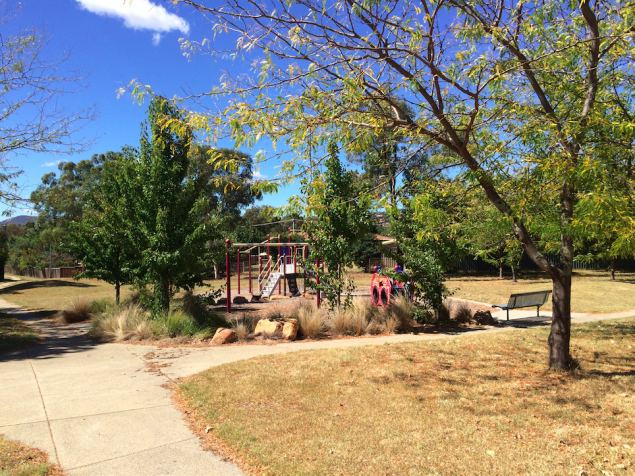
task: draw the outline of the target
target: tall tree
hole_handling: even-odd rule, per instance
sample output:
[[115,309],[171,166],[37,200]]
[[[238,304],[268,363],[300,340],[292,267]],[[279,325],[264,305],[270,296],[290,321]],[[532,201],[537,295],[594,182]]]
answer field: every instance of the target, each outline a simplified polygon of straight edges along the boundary
[[126,209],[126,197],[130,197],[129,183],[126,179],[126,169],[134,166],[120,155],[114,159],[105,162],[100,173],[100,178],[83,198],[85,205],[81,219],[73,221],[69,226],[69,235],[66,248],[69,253],[84,264],[85,270],[79,277],[87,277],[101,279],[115,286],[115,299],[119,304],[121,286],[133,283],[134,276],[132,270],[136,267],[139,256],[131,240],[126,218],[130,216],[130,211]]
[[[303,229],[307,234],[311,252],[309,260],[323,259],[329,273],[324,273],[318,266],[315,271],[321,275],[320,284],[313,283],[316,289],[325,291],[332,307],[342,305],[341,296],[346,288],[346,268],[352,264],[355,245],[370,231],[372,224],[368,200],[358,197],[358,193],[351,185],[351,178],[338,159],[338,147],[332,142],[328,147],[329,156],[326,160],[324,177],[314,181],[305,181],[303,189],[306,199],[306,210],[308,219],[304,222]],[[346,303],[350,301],[348,295]]]
[[73,153],[85,150],[92,142],[77,137],[77,132],[95,117],[96,112],[94,107],[72,112],[62,108],[61,97],[81,88],[82,76],[66,68],[67,55],[48,59],[46,50],[51,38],[46,31],[35,28],[10,32],[11,22],[19,12],[19,7],[10,1],[4,0],[0,3],[0,23],[4,32],[0,40],[0,200],[10,204],[22,199],[16,179],[22,171],[8,162],[12,156],[26,152]]
[[188,127],[177,132],[169,128],[170,122],[183,119],[179,111],[163,98],[157,97],[151,101],[148,110],[148,120],[142,129],[140,151],[129,149],[125,151],[127,167],[125,177],[125,198],[126,226],[134,249],[140,254],[134,272],[137,284],[143,289],[146,284],[151,287],[149,302],[157,312],[169,311],[171,296],[180,289],[191,290],[197,285],[202,285],[212,266],[208,243],[216,238],[216,222],[208,213],[208,200],[204,192],[207,179],[204,174],[191,175],[189,156],[192,134]]
[[[603,119],[597,108],[599,94],[609,94],[614,85],[632,81],[634,5],[603,0],[572,2],[562,0],[537,2],[480,0],[396,0],[391,3],[361,0],[226,0],[208,5],[195,0],[179,0],[212,20],[215,34],[236,35],[237,53],[262,51],[257,78],[246,76],[225,81],[209,95],[236,93],[223,112],[190,114],[188,121],[201,133],[216,137],[231,133],[238,146],[252,145],[264,137],[287,144],[296,160],[286,160],[283,170],[289,177],[304,173],[316,165],[308,151],[334,137],[350,150],[361,150],[368,141],[386,131],[402,134],[416,144],[431,142],[444,146],[459,159],[457,167],[469,171],[488,200],[508,219],[526,254],[552,279],[553,318],[549,340],[549,366],[554,369],[570,368],[571,282],[574,254],[571,222],[586,218],[574,216],[577,193],[588,171],[598,166],[588,132]],[[529,200],[553,199],[549,226],[560,229],[560,265],[550,263],[536,244],[528,228]],[[527,178],[515,189],[503,194],[492,178],[502,171]],[[217,43],[183,40],[188,55],[204,52]],[[546,144],[547,156],[533,154],[535,143]],[[413,114],[400,108],[396,96],[411,106]],[[147,93],[147,88],[137,87],[136,92]],[[368,107],[379,102],[387,107]],[[212,129],[210,124],[226,126]]]

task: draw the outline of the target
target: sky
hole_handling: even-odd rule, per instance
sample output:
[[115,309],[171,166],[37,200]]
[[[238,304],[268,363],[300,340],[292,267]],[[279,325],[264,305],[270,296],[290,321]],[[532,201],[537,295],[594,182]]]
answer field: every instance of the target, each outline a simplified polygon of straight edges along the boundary
[[[117,97],[117,90],[136,79],[152,87],[154,91],[169,97],[183,93],[185,89],[202,92],[211,90],[219,81],[223,72],[242,73],[249,70],[248,60],[235,62],[207,57],[195,57],[189,62],[180,51],[179,38],[188,38],[196,42],[212,37],[211,24],[199,14],[181,7],[177,9],[169,2],[158,2],[158,6],[147,0],[27,0],[21,0],[22,9],[10,23],[2,25],[2,35],[16,33],[18,29],[34,27],[46,30],[50,35],[50,41],[43,53],[48,59],[71,53],[64,67],[69,70],[78,70],[87,77],[82,90],[60,97],[60,104],[70,110],[80,110],[95,104],[99,116],[84,128],[76,138],[94,139],[94,144],[86,152],[69,156],[49,153],[31,153],[9,157],[9,164],[25,171],[19,180],[23,196],[29,196],[47,172],[56,172],[59,161],[77,161],[90,158],[93,154],[119,150],[126,145],[138,146],[141,124],[145,120],[147,104],[139,106],[128,96]],[[268,195],[258,204],[284,205],[289,197],[297,192],[297,186],[290,185],[275,195]],[[274,162],[261,164],[256,176],[272,179],[277,173]],[[28,209],[27,205],[16,208],[12,215],[26,214]],[[223,147],[234,147],[230,140],[217,144]],[[221,41],[230,41],[227,36],[221,35]],[[258,150],[242,150],[253,155]]]

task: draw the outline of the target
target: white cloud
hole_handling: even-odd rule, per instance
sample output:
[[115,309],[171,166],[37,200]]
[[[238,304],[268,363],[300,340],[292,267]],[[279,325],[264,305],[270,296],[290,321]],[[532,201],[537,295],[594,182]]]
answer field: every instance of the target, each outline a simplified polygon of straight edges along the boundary
[[256,179],[265,179],[268,177],[265,175],[261,174],[259,170],[257,170],[252,173],[252,177]]
[[158,46],[159,43],[161,39],[161,34],[157,32],[153,34],[152,41],[154,46]]
[[[125,26],[135,29],[146,29],[158,32],[168,32],[174,30],[178,30],[185,34],[189,33],[189,24],[182,18],[175,14],[168,12],[163,6],[157,5],[148,0],[77,0],[83,8],[93,13],[119,18],[124,20]],[[156,34],[152,39],[157,42],[160,37],[156,39]]]
[[57,161],[51,162],[47,162],[41,165],[41,167],[53,167],[58,165],[61,161],[59,160]]

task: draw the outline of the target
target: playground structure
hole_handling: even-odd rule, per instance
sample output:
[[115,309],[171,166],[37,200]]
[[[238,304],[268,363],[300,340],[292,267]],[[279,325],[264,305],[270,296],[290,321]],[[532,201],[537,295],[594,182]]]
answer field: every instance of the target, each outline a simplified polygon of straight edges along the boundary
[[371,295],[372,301],[375,306],[381,306],[388,309],[393,296],[402,295],[408,297],[411,301],[413,298],[413,283],[409,281],[407,273],[398,265],[393,268],[398,273],[403,274],[404,278],[404,282],[400,282],[392,279],[382,272],[382,268],[378,266],[374,267],[374,273],[371,282]]
[[[304,279],[304,292],[306,292],[306,281],[310,278],[316,279],[319,284],[319,276],[302,266],[308,256],[308,249],[309,243],[301,242],[282,242],[279,234],[275,243],[268,234],[267,241],[260,243],[233,243],[227,238],[226,243],[226,290],[227,312],[231,313],[232,302],[231,289],[231,266],[232,248],[236,248],[237,268],[237,294],[241,294],[241,258],[247,259],[247,272],[248,292],[256,299],[263,297],[270,298],[277,286],[278,293],[282,294],[284,286],[284,295],[289,291],[292,297],[300,295],[297,278],[301,274]],[[258,247],[257,260],[257,272],[252,271],[254,266],[252,251]],[[271,248],[278,248],[278,255],[275,260],[271,253]],[[318,309],[320,306],[320,293],[318,292],[316,298]],[[319,259],[315,266],[324,265]],[[259,251],[266,247],[266,254]],[[240,248],[248,248],[244,251]]]

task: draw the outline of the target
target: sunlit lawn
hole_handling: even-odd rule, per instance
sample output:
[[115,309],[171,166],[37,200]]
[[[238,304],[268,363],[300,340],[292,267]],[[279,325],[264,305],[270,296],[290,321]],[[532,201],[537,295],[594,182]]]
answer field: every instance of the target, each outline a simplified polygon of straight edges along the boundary
[[[572,312],[608,312],[635,309],[635,273],[617,273],[615,282],[609,281],[609,272],[589,271],[576,271],[572,280]],[[451,276],[446,283],[447,287],[453,292],[453,297],[478,301],[493,304],[499,304],[508,302],[509,294],[551,289],[551,281],[544,274],[536,273],[526,274],[516,283],[512,283],[510,277],[500,281],[497,277],[469,276]],[[542,309],[551,310],[551,299]]]
[[[5,289],[0,289],[0,298],[38,312],[46,316],[50,316],[65,308],[75,299],[99,300],[105,298],[115,300],[115,287],[103,281],[92,279],[77,280],[69,279],[36,279],[22,278],[23,280]],[[132,293],[127,285],[121,288],[122,300]]]
[[569,374],[547,371],[546,328],[414,343],[275,355],[223,365],[189,378],[181,387],[176,399],[190,414],[191,421],[210,446],[227,452],[260,475],[576,475],[629,474],[635,469],[635,318],[574,326],[572,350],[582,369]]

